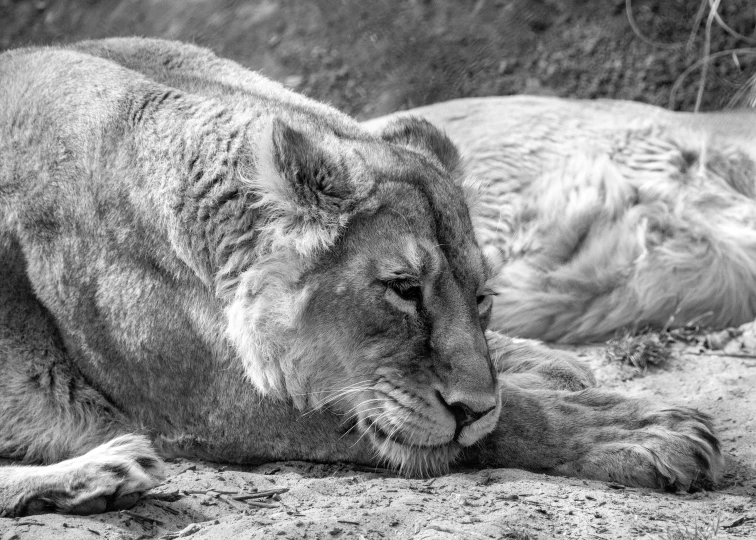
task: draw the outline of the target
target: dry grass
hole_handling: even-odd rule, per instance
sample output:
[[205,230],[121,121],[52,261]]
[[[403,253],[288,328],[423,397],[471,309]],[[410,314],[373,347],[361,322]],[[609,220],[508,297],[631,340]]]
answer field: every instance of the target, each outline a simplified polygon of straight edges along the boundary
[[644,332],[636,334],[628,332],[622,336],[614,338],[607,342],[606,356],[608,360],[626,364],[645,371],[649,366],[658,367],[663,365],[675,354],[671,346],[673,342],[668,333]]
[[677,525],[674,529],[670,528],[660,537],[660,540],[713,540],[717,538],[720,529],[721,515],[719,515],[716,520],[709,526],[699,526],[698,522],[691,528],[687,526],[683,526]]

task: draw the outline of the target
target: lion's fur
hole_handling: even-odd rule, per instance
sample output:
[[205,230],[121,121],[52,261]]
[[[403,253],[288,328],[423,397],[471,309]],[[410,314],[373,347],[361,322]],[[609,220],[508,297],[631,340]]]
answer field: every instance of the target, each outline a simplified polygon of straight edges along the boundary
[[526,97],[464,99],[403,112],[429,119],[443,129],[464,151],[470,172],[480,180],[476,219],[477,233],[485,251],[499,263],[494,284],[498,294],[491,327],[520,336],[566,342],[581,342],[608,337],[619,329],[681,325],[693,320],[716,328],[738,325],[756,318],[756,186],[756,112],[745,110],[702,114],[674,113],[648,105],[615,101],[581,101]]
[[[289,92],[199,48],[167,42],[129,39],[82,43],[66,48],[17,50],[4,55],[0,67],[6,91],[1,99],[3,233],[24,253],[26,273],[42,305],[54,316],[66,348],[86,380],[116,400],[136,427],[149,429],[165,441],[185,440],[183,429],[198,435],[195,405],[181,408],[190,416],[178,422],[159,413],[163,405],[176,410],[178,396],[202,393],[201,383],[218,370],[243,371],[261,399],[289,400],[297,409],[327,405],[343,412],[356,412],[360,434],[380,420],[388,430],[407,431],[419,446],[437,445],[454,433],[454,418],[434,393],[492,412],[464,430],[427,468],[446,467],[458,444],[470,444],[495,427],[496,384],[475,304],[487,272],[459,189],[456,148],[429,124],[414,120],[394,124],[376,138],[348,117]],[[323,400],[321,394],[375,377],[377,368],[388,369],[379,379],[388,404],[421,390],[426,394],[408,401],[425,415],[427,425],[406,416],[405,404],[374,419],[358,394]],[[419,281],[426,272],[434,278],[426,284],[427,309],[392,309],[380,298],[389,292],[382,283],[408,276]],[[386,442],[386,457],[412,469],[420,465]],[[219,67],[219,79],[207,78],[195,63]],[[430,340],[435,351],[433,358],[414,359]],[[240,80],[230,81],[226,69],[238,70]],[[133,372],[132,363],[146,366],[144,375]],[[250,445],[247,455],[266,454]],[[79,450],[66,445],[58,454]],[[342,310],[343,302],[358,309]]]
[[[339,112],[305,98],[198,47],[159,40],[115,39],[50,48],[22,49],[0,55],[0,266],[9,286],[0,286],[0,370],[11,377],[0,377],[0,453],[29,461],[55,462],[22,481],[23,469],[0,467],[0,510],[22,514],[38,503],[80,513],[120,507],[159,480],[160,468],[140,432],[150,437],[159,453],[237,462],[286,459],[388,463],[411,475],[443,473],[456,459],[618,479],[634,485],[681,488],[716,480],[722,460],[708,418],[594,390],[568,394],[594,385],[590,373],[568,354],[550,352],[484,331],[490,315],[489,267],[476,240],[465,198],[472,191],[456,146],[430,123],[414,118],[396,120],[373,134]],[[616,462],[621,453],[637,455],[638,474]],[[618,425],[634,433],[631,446],[615,440]],[[481,198],[480,215],[485,221],[491,202]]]

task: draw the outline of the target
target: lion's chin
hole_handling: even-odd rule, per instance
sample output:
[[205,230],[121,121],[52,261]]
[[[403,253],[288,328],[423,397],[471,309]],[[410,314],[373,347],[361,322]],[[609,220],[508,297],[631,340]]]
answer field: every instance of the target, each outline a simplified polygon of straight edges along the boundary
[[459,454],[461,449],[460,445],[453,441],[439,445],[426,445],[408,444],[395,435],[391,437],[378,427],[360,421],[359,428],[365,437],[369,439],[376,451],[377,457],[388,464],[392,468],[396,469],[403,475],[410,477],[426,477],[442,475],[447,473]]

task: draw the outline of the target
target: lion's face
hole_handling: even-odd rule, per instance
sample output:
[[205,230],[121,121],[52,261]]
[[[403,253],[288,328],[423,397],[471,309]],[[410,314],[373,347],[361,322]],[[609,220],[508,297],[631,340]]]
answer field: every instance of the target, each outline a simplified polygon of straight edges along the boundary
[[[230,314],[231,323],[251,339],[235,339],[238,348],[264,348],[269,355],[264,359],[247,356],[248,371],[258,388],[275,391],[281,385],[298,406],[327,407],[346,416],[344,420],[372,443],[381,457],[413,474],[443,471],[461,447],[474,443],[496,426],[500,405],[498,387],[484,335],[491,309],[491,297],[486,287],[489,271],[475,240],[466,204],[453,176],[457,157],[447,140],[431,140],[429,156],[425,137],[444,137],[428,125],[418,124],[423,131],[406,132],[406,122],[384,136],[394,143],[361,141],[355,153],[364,184],[369,184],[369,196],[350,206],[351,214],[327,248],[314,251],[308,263],[280,262],[281,252],[271,250],[264,262],[270,265],[264,276],[257,267],[245,276]],[[336,181],[329,182],[330,196],[341,187]],[[297,278],[276,279],[289,272]]]
[[[314,287],[301,321],[302,340],[321,362],[319,372],[311,373],[310,396],[312,405],[327,403],[355,420],[358,428],[390,459],[404,465],[413,450],[419,454],[452,452],[453,446],[471,444],[492,429],[498,416],[498,392],[483,333],[492,302],[485,288],[487,271],[467,223],[464,232],[454,224],[450,231],[435,219],[432,204],[415,185],[391,186],[392,201],[372,215],[354,219],[326,267],[314,269],[306,278]],[[449,200],[447,210],[455,206]]]

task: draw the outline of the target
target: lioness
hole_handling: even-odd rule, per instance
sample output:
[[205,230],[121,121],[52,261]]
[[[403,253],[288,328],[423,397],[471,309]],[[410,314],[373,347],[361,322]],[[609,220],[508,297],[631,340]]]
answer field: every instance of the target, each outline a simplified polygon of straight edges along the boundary
[[62,47],[14,50],[0,55],[0,363],[0,455],[43,465],[0,468],[0,507],[6,516],[50,510],[87,513],[128,506],[162,479],[160,455],[191,456],[229,462],[293,459],[390,464],[411,475],[441,474],[453,463],[506,466],[676,490],[713,483],[723,463],[710,420],[696,411],[591,389],[593,376],[573,357],[484,332],[491,316],[490,268],[475,239],[463,191],[465,180],[455,145],[429,123],[412,118],[391,123],[374,135],[340,112],[302,97],[201,48],[158,40],[114,39]]
[[480,189],[475,226],[482,248],[497,269],[490,285],[499,293],[491,322],[493,328],[523,337],[574,343],[604,338],[623,328],[668,327],[693,322],[720,328],[742,324],[756,319],[756,121],[756,109],[743,109],[701,114],[673,112],[645,104],[612,100],[585,101],[525,96],[462,99],[428,106],[371,121],[365,126],[374,129],[408,115],[424,118],[443,129],[467,156],[467,172],[479,179]]

